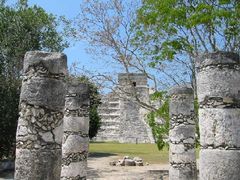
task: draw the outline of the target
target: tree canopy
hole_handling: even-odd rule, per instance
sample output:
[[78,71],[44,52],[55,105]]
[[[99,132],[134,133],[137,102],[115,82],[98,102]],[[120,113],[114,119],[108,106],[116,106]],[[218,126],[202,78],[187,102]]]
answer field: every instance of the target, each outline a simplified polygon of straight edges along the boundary
[[21,1],[14,6],[7,6],[4,2],[0,6],[0,43],[1,63],[4,67],[4,76],[19,76],[20,71],[22,67],[22,63],[24,55],[26,51],[35,50],[58,51],[63,51],[67,44],[57,30],[57,22],[55,17],[51,14],[46,13],[45,10],[38,6],[28,7],[27,2],[25,1]]
[[192,1],[184,0],[144,0],[142,5],[138,12],[138,37],[144,39],[139,39],[145,42],[151,42],[151,46],[158,48],[150,51],[150,52],[157,55],[155,58],[157,60],[174,59],[175,55],[177,54],[186,52],[192,56],[195,56],[203,52],[210,52],[220,50],[235,52],[239,52],[239,31],[240,25],[239,21],[240,15],[240,5],[239,1],[233,0],[219,0],[215,1],[207,0],[196,0]]
[[35,50],[58,51],[62,51],[67,45],[63,38],[57,30],[58,23],[54,15],[48,14],[45,10],[40,7],[34,6],[29,8],[26,1],[23,0],[13,6],[8,6],[4,1],[0,1],[0,100],[0,145],[0,159],[4,157],[14,156],[15,137],[18,115],[18,108],[20,89],[21,81],[20,76],[23,63],[23,58],[26,51]]
[[[209,0],[143,0],[140,8],[138,9],[136,23],[134,24],[135,34],[135,38],[133,42],[136,46],[141,48],[143,56],[152,58],[148,65],[152,68],[160,68],[169,66],[169,76],[173,77],[174,83],[178,83],[180,79],[175,75],[180,74],[180,77],[189,76],[193,87],[195,90],[195,64],[194,60],[199,54],[217,51],[228,51],[240,53],[240,48],[239,44],[240,38],[239,34],[240,26],[240,2],[236,0],[217,0],[215,1]],[[149,115],[150,123],[158,143],[159,148],[161,148],[165,145],[164,136],[168,131],[168,117],[163,116],[166,109],[164,111],[166,100],[162,107]],[[155,119],[158,115],[166,120],[164,124],[159,126],[155,123]],[[180,68],[181,65],[185,66],[184,70],[188,73],[184,74]],[[173,65],[177,65],[177,69],[173,69]],[[179,83],[186,83],[184,81]]]

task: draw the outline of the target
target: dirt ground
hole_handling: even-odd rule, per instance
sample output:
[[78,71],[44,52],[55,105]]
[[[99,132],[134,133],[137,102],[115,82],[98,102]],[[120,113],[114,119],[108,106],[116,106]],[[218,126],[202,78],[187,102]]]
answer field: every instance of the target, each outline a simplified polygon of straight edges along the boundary
[[[130,167],[130,166],[126,167],[122,166],[110,166],[109,163],[110,161],[117,160],[122,158],[124,157],[120,157],[113,155],[106,154],[104,155],[100,155],[90,156],[88,159],[88,168],[87,170],[88,174],[87,179],[92,180],[146,180],[168,180],[168,168],[169,168],[167,164],[152,164],[141,166],[134,166]],[[0,180],[13,180],[13,172],[7,172],[3,174],[0,174]]]
[[111,156],[90,157],[88,159],[88,179],[91,180],[99,179],[100,180],[168,180],[168,168],[169,168],[168,164],[152,164],[141,166],[127,166],[129,167],[121,166],[111,166],[110,167],[109,162],[115,160],[121,159],[124,157],[113,156],[115,155],[109,155]]

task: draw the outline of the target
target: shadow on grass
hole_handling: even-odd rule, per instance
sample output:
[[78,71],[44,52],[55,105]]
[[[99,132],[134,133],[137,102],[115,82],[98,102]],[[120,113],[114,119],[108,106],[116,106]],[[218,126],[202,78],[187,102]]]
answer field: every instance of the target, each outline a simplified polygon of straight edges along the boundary
[[116,156],[118,155],[113,153],[98,152],[90,152],[88,156],[89,157],[99,158],[103,157]]

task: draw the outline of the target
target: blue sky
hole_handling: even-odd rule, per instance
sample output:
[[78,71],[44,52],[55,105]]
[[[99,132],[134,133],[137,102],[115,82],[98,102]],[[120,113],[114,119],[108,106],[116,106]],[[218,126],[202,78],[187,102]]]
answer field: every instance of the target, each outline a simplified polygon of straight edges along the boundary
[[[73,44],[63,52],[68,56],[68,64],[69,68],[72,63],[77,61],[79,65],[79,67],[83,67],[89,71],[96,71],[103,72],[105,68],[103,62],[102,64],[100,60],[96,62],[96,59],[95,59],[90,55],[85,52],[85,48],[88,46],[84,43],[82,42],[78,42]],[[62,0],[28,0],[28,4],[30,5],[34,5],[35,4],[41,7],[47,11],[48,12],[58,16],[64,15],[65,17],[70,18],[70,19],[74,17],[79,13],[80,9],[80,4],[83,0],[68,0],[70,1]]]

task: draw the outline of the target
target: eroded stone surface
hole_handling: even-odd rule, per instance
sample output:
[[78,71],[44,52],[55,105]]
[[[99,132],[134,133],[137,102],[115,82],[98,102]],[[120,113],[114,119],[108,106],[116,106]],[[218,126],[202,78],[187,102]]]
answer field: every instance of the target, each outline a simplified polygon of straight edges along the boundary
[[119,85],[115,87],[114,91],[101,98],[102,103],[99,108],[99,113],[101,117],[102,124],[96,138],[96,141],[117,141],[121,143],[155,143],[151,130],[148,124],[146,118],[147,110],[141,107],[134,97],[135,97],[134,93],[136,93],[141,102],[148,104],[150,103],[149,96],[149,89],[147,85],[147,78],[144,74],[136,73],[122,73],[118,75],[118,79]]
[[196,168],[195,145],[194,147],[195,139],[195,126],[194,115],[193,90],[186,86],[182,86],[176,87],[170,90],[170,108],[169,106],[170,112],[170,121],[169,142],[170,146],[169,151],[169,160],[170,164],[169,175],[169,179],[174,180],[193,180],[197,178],[196,173]]
[[86,84],[78,83],[75,81],[70,83],[68,88],[68,92],[66,96],[65,107],[64,124],[63,128],[64,136],[63,134],[62,155],[62,165],[61,180],[73,180],[86,179],[88,148],[89,150],[89,139],[88,135],[89,127],[89,117],[88,113],[89,113],[88,109],[89,105],[89,89]]
[[200,179],[205,180],[233,180],[239,180],[239,176],[240,158],[240,150],[229,150],[209,149],[202,149],[200,152],[200,163],[199,161],[200,169]]
[[24,61],[24,73],[20,98],[20,108],[16,139],[16,151],[15,174],[15,179],[18,180],[29,180],[27,179],[36,180],[42,179],[51,180],[59,180],[61,168],[61,150],[62,128],[62,123],[64,107],[65,87],[66,89],[64,78],[67,73],[66,60],[66,56],[60,53],[48,53],[36,51],[37,52],[27,52]]
[[199,168],[201,180],[216,180],[220,179],[224,180],[231,179],[235,180],[239,179],[239,172],[240,166],[239,159],[240,157],[239,152],[240,146],[239,133],[240,121],[239,122],[240,111],[240,60],[237,54],[226,52],[217,52],[204,55],[198,58],[197,63],[197,70],[198,98],[200,106],[199,113],[200,137],[200,141],[201,147]]
[[205,147],[222,148],[240,148],[240,130],[239,132],[240,122],[239,118],[240,116],[240,109],[238,108],[225,109],[215,108],[211,108],[207,109],[201,109],[199,110],[200,122],[200,133],[201,131],[200,138],[201,146]]
[[169,169],[169,180],[190,180],[197,176],[196,171],[196,167],[192,164],[179,164],[181,165],[170,166]]

